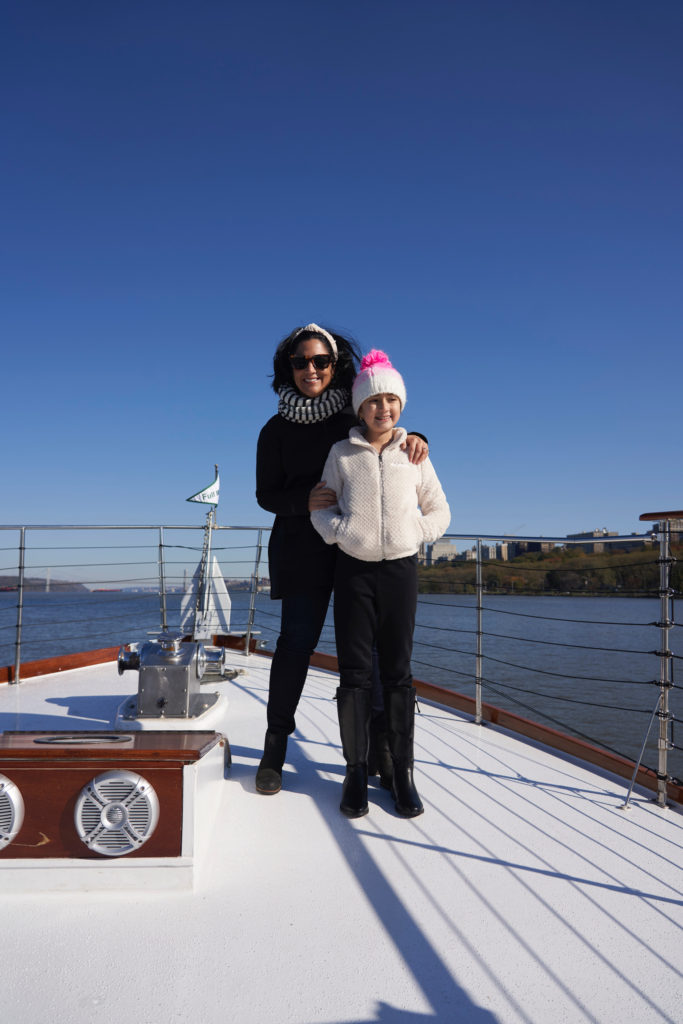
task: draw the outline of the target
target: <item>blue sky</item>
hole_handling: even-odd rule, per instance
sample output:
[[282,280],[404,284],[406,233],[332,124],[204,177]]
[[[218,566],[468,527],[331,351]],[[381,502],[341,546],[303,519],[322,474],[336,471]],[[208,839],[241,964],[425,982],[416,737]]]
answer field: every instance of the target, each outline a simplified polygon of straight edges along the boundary
[[254,461],[258,430],[277,407],[269,382],[273,348],[294,326],[314,320],[355,336],[362,349],[383,347],[406,378],[409,399],[402,424],[425,432],[453,511],[452,531],[557,535],[603,526],[623,532],[640,531],[639,512],[681,507],[682,197],[683,8],[680,3],[474,0],[470,2],[212,2],[26,3],[5,6],[0,61],[3,82],[2,249],[0,320],[5,431],[1,523],[196,523],[203,509],[183,500],[210,482],[217,462],[223,479],[219,522],[269,525],[254,499]]

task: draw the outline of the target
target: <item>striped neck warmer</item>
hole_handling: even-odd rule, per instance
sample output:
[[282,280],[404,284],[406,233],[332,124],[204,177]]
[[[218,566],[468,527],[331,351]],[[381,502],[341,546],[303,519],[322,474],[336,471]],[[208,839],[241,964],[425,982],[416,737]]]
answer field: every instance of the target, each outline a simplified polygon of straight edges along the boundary
[[313,398],[309,398],[303,395],[295,388],[291,386],[283,386],[278,389],[279,401],[277,413],[290,422],[306,424],[324,421],[345,408],[349,402],[349,390],[329,387],[321,394]]

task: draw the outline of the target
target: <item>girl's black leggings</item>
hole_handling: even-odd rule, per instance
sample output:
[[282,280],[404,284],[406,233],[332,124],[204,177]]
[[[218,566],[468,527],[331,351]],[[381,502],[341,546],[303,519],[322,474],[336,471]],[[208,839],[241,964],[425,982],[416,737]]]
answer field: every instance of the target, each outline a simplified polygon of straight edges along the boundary
[[356,559],[339,550],[336,562],[334,590],[334,618],[341,687],[371,687],[373,642],[377,648],[380,677],[383,687],[412,686],[411,659],[417,600],[417,555],[377,562],[368,562]]

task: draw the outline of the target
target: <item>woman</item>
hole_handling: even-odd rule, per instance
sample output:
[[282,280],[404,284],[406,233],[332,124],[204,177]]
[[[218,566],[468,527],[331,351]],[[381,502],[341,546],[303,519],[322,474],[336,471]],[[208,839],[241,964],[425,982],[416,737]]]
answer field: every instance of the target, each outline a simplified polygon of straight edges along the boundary
[[[312,322],[291,332],[275,349],[273,388],[279,396],[278,413],[267,422],[260,433],[257,451],[257,500],[260,506],[276,516],[269,543],[271,597],[282,601],[281,629],[271,667],[264,751],[256,777],[257,792],[270,796],[280,791],[288,737],[295,729],[295,713],[305,683],[310,657],[317,645],[327,612],[333,584],[336,548],[325,543],[312,525],[309,512],[334,506],[337,495],[320,478],[331,446],[346,437],[357,421],[348,401],[359,355],[355,343]],[[418,435],[408,435],[406,446],[411,462],[420,462],[427,456],[427,442]]]

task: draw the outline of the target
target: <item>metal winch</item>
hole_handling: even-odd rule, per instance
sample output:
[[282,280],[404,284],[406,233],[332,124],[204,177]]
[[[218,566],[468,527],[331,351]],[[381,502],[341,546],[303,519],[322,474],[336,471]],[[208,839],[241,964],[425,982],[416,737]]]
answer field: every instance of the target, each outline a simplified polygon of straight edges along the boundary
[[200,641],[184,640],[182,632],[164,631],[155,640],[132,646],[130,650],[121,649],[118,658],[119,675],[128,670],[139,670],[137,705],[131,717],[144,718],[194,718],[202,714],[217,702],[219,694],[202,693],[199,684],[221,679],[234,673],[226,673],[225,649],[207,645]]

